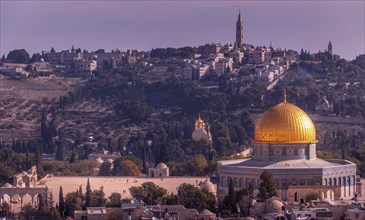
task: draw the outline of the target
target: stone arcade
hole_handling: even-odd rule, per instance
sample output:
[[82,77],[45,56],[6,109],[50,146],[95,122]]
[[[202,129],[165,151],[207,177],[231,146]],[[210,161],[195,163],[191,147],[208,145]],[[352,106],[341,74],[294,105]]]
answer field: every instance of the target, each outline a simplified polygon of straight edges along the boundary
[[[38,202],[38,196],[43,194],[43,198],[47,198],[48,188],[44,184],[48,177],[48,175],[44,178],[38,181],[38,177],[36,167],[34,166],[26,172],[26,170],[14,176],[13,184],[5,183],[0,189],[0,200],[1,204],[6,202],[12,206],[12,203],[16,203],[20,202],[20,209],[25,205],[23,201],[26,196],[30,197],[30,201],[28,201],[32,207],[37,206]],[[47,199],[44,200],[47,201]]]

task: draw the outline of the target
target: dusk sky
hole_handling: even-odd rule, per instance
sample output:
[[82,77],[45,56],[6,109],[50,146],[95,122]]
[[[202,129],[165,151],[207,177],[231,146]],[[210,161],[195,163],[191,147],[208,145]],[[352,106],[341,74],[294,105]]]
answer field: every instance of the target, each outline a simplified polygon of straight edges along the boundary
[[164,47],[198,46],[207,43],[233,43],[235,38],[235,23],[240,8],[244,24],[244,41],[255,46],[269,46],[271,41],[274,48],[299,50],[303,48],[315,52],[322,51],[327,47],[328,41],[332,41],[334,53],[338,54],[347,59],[353,59],[357,55],[365,53],[365,1],[274,1],[142,1],[57,1],[53,0],[33,1],[20,1],[0,0],[0,55],[6,54],[13,49],[26,49],[30,54],[44,50],[50,50],[52,46],[58,51],[68,49],[73,45],[77,48],[86,49],[90,51],[103,48],[108,51],[118,48],[122,50],[132,49],[149,50],[153,48]]

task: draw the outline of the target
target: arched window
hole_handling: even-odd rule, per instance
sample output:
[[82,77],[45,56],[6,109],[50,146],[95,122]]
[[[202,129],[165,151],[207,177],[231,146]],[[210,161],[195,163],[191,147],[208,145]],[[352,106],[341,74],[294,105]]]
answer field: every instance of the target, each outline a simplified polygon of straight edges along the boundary
[[[229,185],[232,180],[232,179],[233,178],[229,177],[227,179],[227,185],[225,186],[229,186]],[[233,184],[234,184],[234,183],[233,182]]]
[[299,202],[299,193],[297,192],[295,192],[295,199],[294,197],[295,201],[295,202]]
[[221,187],[222,186],[226,186],[226,181],[225,177],[222,177]]
[[244,181],[243,177],[242,179],[241,177],[239,180],[239,186],[240,188],[243,187]]

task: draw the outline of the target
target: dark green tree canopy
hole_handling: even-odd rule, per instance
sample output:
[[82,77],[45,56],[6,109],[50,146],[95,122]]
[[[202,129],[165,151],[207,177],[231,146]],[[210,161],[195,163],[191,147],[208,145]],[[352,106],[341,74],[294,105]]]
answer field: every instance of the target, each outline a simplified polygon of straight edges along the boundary
[[208,209],[214,212],[216,209],[216,203],[215,196],[211,193],[206,190],[201,190],[198,188],[190,184],[183,183],[183,184],[179,186],[178,193],[179,203],[183,205],[187,208],[194,208],[200,211],[205,210],[203,209]]
[[260,180],[259,193],[259,197],[263,200],[265,200],[274,196],[276,196],[278,195],[276,191],[275,182],[274,178],[273,177],[269,171],[265,170],[264,170],[262,174],[260,176]]
[[28,63],[30,58],[30,56],[26,50],[24,49],[15,49],[17,50],[10,51],[8,55],[7,56],[7,60],[10,61],[17,63]]
[[167,190],[163,188],[156,185],[155,183],[151,182],[145,182],[140,186],[132,187],[129,189],[131,194],[135,199],[144,201],[147,205],[153,205],[160,204],[162,201],[163,197],[167,195]]

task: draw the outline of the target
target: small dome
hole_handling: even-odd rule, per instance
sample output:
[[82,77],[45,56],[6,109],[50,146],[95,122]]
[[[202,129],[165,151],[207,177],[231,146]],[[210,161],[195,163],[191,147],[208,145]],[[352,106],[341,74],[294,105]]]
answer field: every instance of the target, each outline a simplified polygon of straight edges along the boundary
[[167,169],[168,168],[166,164],[164,163],[161,163],[157,164],[155,168],[158,169]]
[[212,193],[214,194],[216,193],[216,189],[213,183],[209,180],[206,180],[200,184],[200,188],[202,189],[206,189],[207,191]]
[[10,183],[6,183],[1,187],[8,188],[13,188],[13,187]]
[[275,213],[279,214],[282,213],[282,208],[284,204],[278,199],[277,198],[273,198],[268,201],[267,206],[268,213]]
[[256,125],[255,130],[255,135],[254,140],[256,144],[285,144],[298,143],[296,144],[305,143],[313,143],[317,142],[315,126],[310,118],[303,110],[292,104],[285,101],[269,109],[261,118]]
[[214,216],[216,215],[207,209],[205,209],[199,213],[201,214],[199,215],[210,216],[214,215]]
[[97,159],[96,157],[96,161],[100,164],[102,164],[104,161],[100,158],[102,157],[98,157]]

